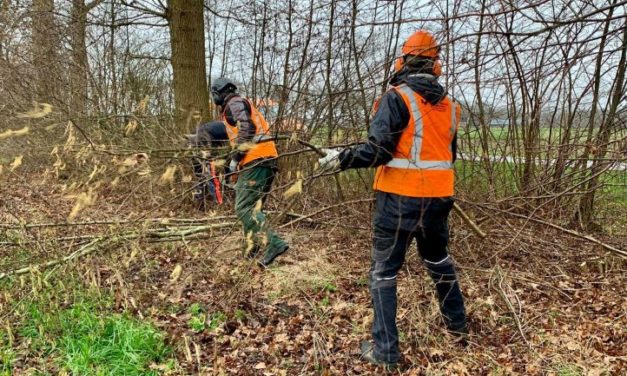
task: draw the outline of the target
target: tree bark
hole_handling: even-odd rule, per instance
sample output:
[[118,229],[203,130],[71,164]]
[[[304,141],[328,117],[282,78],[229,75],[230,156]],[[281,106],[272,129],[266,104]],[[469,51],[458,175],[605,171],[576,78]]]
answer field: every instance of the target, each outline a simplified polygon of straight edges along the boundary
[[37,101],[55,104],[58,92],[58,86],[56,80],[60,76],[58,68],[58,59],[57,52],[59,47],[57,30],[55,22],[54,11],[54,0],[34,0],[32,3],[32,47],[33,65],[35,76],[35,92]]
[[[474,76],[476,96],[476,102],[478,110],[478,123],[479,137],[481,148],[481,156],[487,175],[490,195],[494,192],[495,183],[494,178],[494,173],[492,163],[490,157],[490,146],[489,142],[490,132],[483,99],[481,91],[483,58],[482,52],[482,36],[479,34],[476,41],[475,49]],[[481,2],[481,9],[479,21],[479,31],[483,30],[485,21],[485,11],[487,7],[485,0]],[[475,117],[473,113],[473,118]]]
[[198,122],[209,119],[209,98],[207,85],[205,55],[205,42],[203,4],[202,0],[168,0],[167,16],[170,34],[171,54],[171,61],[173,73],[173,80],[175,111],[174,115],[177,128],[179,131],[188,133],[194,130]]
[[325,85],[327,92],[328,109],[327,116],[327,140],[330,144],[332,140],[333,133],[335,129],[334,118],[333,114],[334,110],[334,95],[331,81],[333,54],[333,36],[336,6],[335,0],[331,0],[330,5],[330,12],[328,30],[328,36],[326,50],[326,60]]
[[[288,42],[285,54],[285,59],[283,69],[283,78],[281,87],[276,120],[277,129],[274,131],[281,132],[288,130],[286,127],[287,121],[285,121],[285,111],[289,96],[290,65],[290,59],[293,46],[294,31],[292,24],[292,17],[294,10],[292,0],[288,0],[288,10],[287,14],[288,32]],[[288,129],[292,131],[296,129]]]
[[87,29],[87,16],[89,11],[102,1],[96,0],[91,4],[86,4],[84,0],[72,0],[71,17],[71,23],[69,27],[69,36],[71,51],[70,83],[70,88],[69,111],[73,118],[87,113],[88,90],[88,76],[89,66],[86,41]]

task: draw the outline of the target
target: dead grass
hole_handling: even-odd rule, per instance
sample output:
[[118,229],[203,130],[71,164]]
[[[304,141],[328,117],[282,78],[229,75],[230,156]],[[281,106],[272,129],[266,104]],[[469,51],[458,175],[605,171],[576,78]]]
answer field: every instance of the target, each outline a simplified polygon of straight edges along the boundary
[[308,254],[302,249],[296,250],[301,252],[301,256],[298,261],[287,265],[281,265],[271,268],[263,277],[263,284],[267,287],[265,291],[265,297],[274,300],[293,297],[302,294],[314,294],[324,290],[334,292],[338,289],[335,284],[337,278],[341,273],[340,266],[332,262],[327,255],[327,251],[323,248],[318,248],[317,250],[315,246],[310,248]]

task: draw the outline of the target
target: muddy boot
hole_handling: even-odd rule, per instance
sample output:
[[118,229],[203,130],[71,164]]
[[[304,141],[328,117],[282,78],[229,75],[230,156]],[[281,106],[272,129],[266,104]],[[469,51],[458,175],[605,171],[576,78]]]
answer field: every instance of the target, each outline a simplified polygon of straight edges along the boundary
[[395,370],[399,368],[398,362],[387,362],[376,358],[374,352],[374,346],[372,342],[368,341],[362,341],[360,345],[361,358],[366,361],[374,365],[381,366],[387,371],[391,371]]
[[290,247],[285,243],[275,246],[269,246],[266,251],[260,263],[265,268],[269,267],[277,257],[286,252]]

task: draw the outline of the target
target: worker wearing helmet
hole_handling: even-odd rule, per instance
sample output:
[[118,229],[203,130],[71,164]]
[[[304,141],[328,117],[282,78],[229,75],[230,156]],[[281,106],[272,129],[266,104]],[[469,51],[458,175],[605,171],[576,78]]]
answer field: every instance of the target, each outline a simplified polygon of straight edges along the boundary
[[280,236],[269,228],[266,220],[266,216],[261,207],[271,188],[277,168],[276,159],[278,155],[275,144],[270,135],[268,125],[262,114],[256,109],[250,100],[239,95],[236,84],[228,78],[219,78],[212,82],[211,89],[212,97],[215,104],[221,107],[223,121],[226,126],[227,134],[234,151],[230,165],[230,171],[237,171],[236,196],[235,210],[238,218],[242,223],[248,246],[247,251],[249,257],[255,257],[259,250],[265,249],[265,253],[260,261],[261,266],[267,267],[280,255],[289,249],[288,245]]
[[434,37],[428,32],[421,30],[411,35],[404,44],[387,92],[380,99],[375,108],[367,143],[344,150],[327,150],[327,156],[319,161],[322,168],[338,168],[342,170],[353,168],[377,167],[373,188],[376,192],[376,209],[373,219],[373,249],[371,254],[370,289],[374,311],[374,320],[372,330],[373,342],[366,341],[361,344],[362,357],[372,363],[395,367],[400,357],[396,322],[397,300],[397,274],[403,265],[406,252],[412,241],[416,239],[420,255],[436,288],[444,324],[453,334],[465,336],[467,327],[464,304],[453,262],[448,253],[449,232],[447,218],[453,206],[454,182],[453,164],[456,152],[456,138],[461,108],[447,93],[437,80],[441,70],[439,60],[439,48]]

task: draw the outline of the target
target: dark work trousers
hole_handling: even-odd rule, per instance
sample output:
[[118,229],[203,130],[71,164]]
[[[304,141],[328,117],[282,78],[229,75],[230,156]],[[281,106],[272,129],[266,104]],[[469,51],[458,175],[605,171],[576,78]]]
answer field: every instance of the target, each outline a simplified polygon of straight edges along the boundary
[[396,324],[397,302],[397,274],[404,262],[406,252],[412,241],[416,239],[419,253],[436,288],[443,320],[450,331],[466,331],[466,318],[463,300],[453,263],[448,254],[447,246],[449,238],[448,216],[454,202],[452,198],[411,198],[383,192],[376,192],[376,209],[373,221],[374,233],[370,277],[370,288],[374,313],[374,320],[372,331],[374,342],[374,354],[377,359],[388,362],[397,362],[400,356],[398,342],[398,332]]

